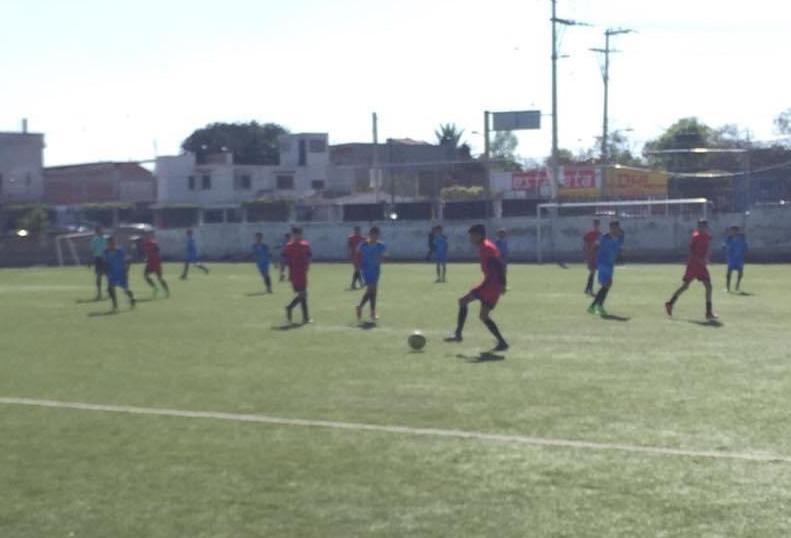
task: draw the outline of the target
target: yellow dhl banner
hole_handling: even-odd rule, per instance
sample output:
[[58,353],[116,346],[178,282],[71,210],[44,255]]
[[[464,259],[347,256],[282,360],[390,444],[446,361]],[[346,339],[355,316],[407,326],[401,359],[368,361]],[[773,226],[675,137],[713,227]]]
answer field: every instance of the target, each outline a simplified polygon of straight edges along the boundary
[[660,170],[643,169],[619,166],[607,168],[605,184],[605,192],[608,197],[644,197],[649,196],[666,197],[668,192],[668,174]]

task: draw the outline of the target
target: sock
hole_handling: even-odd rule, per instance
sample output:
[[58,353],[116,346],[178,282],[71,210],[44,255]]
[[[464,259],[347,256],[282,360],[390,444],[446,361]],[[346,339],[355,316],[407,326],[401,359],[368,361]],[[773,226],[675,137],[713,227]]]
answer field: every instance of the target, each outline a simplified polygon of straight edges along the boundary
[[707,301],[706,304],[706,312],[707,314],[711,314],[712,312],[712,303],[711,301]]
[[96,284],[97,292],[97,296],[101,297],[101,275],[97,275],[96,278]]
[[464,327],[468,313],[468,309],[467,304],[459,307],[456,332],[455,331],[456,336],[461,337]]
[[160,284],[168,295],[169,295],[169,288],[165,280],[163,279],[161,279],[159,280]]
[[505,342],[500,332],[498,327],[492,319],[485,319],[484,323],[488,329],[495,337],[500,344]]
[[114,286],[109,286],[107,292],[108,290],[108,295],[110,296],[113,306],[113,308],[117,308],[117,300]]
[[290,310],[297,306],[301,301],[301,297],[296,295],[289,305],[286,307]]
[[263,278],[264,278],[265,285],[268,291],[271,291],[271,279],[268,273],[266,274],[265,274]]
[[204,273],[208,274],[209,272],[208,268],[201,264],[197,264],[197,267],[203,271]]
[[589,275],[586,286],[585,291],[591,291],[592,293],[593,287],[594,275],[593,273],[589,273]]
[[189,268],[189,263],[185,261],[183,271],[181,276],[182,278],[186,278],[188,274]]
[[601,305],[604,298],[606,294],[606,289],[608,288],[602,287],[597,293],[591,306]]
[[147,275],[145,275],[144,278],[145,280],[148,284],[151,287],[155,290],[157,289],[155,284],[153,280]]
[[374,292],[370,294],[370,299],[371,311],[374,312],[376,311],[376,301],[377,297],[375,292]]
[[369,292],[367,291],[366,291],[363,296],[361,301],[359,305],[360,308],[363,308],[370,298]]
[[303,295],[300,302],[301,302],[301,307],[302,311],[303,321],[307,323],[310,318],[309,317],[307,299],[307,294]]
[[730,290],[731,286],[731,272],[728,272],[726,276],[726,289],[729,290]]
[[125,292],[130,302],[130,303],[134,303],[135,301],[133,293],[132,294],[131,290],[126,289]]
[[601,297],[599,300],[599,305],[603,307],[605,301],[609,292],[609,288],[602,288],[601,292],[600,290]]

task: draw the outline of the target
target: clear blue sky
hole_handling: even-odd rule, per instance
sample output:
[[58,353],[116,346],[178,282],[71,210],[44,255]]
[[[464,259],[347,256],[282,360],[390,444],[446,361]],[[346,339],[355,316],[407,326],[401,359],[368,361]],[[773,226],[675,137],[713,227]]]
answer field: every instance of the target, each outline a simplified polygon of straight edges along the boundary
[[[159,154],[176,154],[181,140],[195,128],[214,121],[276,121],[295,131],[329,131],[333,143],[369,140],[371,111],[380,113],[380,136],[431,139],[439,122],[454,122],[467,130],[466,139],[478,150],[481,146],[482,111],[533,108],[550,111],[549,0],[289,0],[113,0],[3,0],[0,4],[0,130],[15,130],[23,116],[30,119],[32,129],[47,134],[46,164],[153,157],[155,140]],[[779,1],[724,2],[716,0],[559,0],[559,16],[593,22],[594,28],[574,28],[563,31],[560,77],[560,145],[574,149],[589,146],[600,131],[602,90],[598,58],[587,49],[602,46],[606,26],[627,26],[640,32],[617,38],[618,55],[613,56],[611,118],[614,129],[629,129],[638,144],[655,136],[679,117],[694,115],[711,124],[737,123],[761,140],[774,137],[772,118],[791,105],[791,76],[787,58],[791,8]],[[520,134],[520,155],[542,158],[549,150],[549,120],[542,132]]]

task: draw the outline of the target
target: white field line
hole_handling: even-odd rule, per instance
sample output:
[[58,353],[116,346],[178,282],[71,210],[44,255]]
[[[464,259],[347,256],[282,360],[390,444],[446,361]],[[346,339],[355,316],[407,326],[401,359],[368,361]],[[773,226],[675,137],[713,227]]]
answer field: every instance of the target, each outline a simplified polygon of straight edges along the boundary
[[277,417],[273,416],[205,411],[196,411],[128,406],[108,405],[23,398],[0,397],[0,404],[127,414],[232,421],[315,428],[383,433],[403,435],[448,438],[555,448],[563,448],[600,451],[616,451],[648,455],[725,460],[737,460],[753,462],[791,463],[791,457],[757,453],[734,453],[705,450],[682,449],[635,445],[558,439],[449,429],[421,428],[402,426]]

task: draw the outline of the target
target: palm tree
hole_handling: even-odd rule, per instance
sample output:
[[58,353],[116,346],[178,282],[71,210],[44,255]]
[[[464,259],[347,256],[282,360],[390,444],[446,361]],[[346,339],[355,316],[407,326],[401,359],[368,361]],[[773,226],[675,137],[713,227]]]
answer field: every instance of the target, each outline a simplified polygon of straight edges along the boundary
[[453,147],[454,149],[458,148],[463,144],[461,140],[464,133],[464,129],[460,129],[453,123],[449,123],[445,124],[440,124],[437,130],[435,130],[435,135],[439,145],[447,145]]

